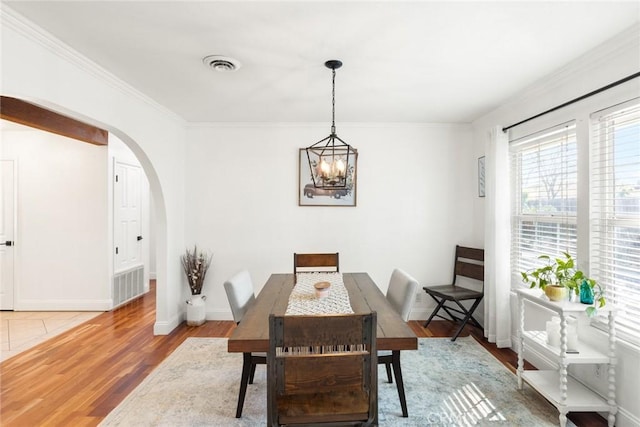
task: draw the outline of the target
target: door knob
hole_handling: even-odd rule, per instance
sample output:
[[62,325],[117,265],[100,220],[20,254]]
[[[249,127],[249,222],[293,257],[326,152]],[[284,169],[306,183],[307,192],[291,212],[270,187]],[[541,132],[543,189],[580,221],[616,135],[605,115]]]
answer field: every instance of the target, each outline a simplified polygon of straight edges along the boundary
[[137,241],[140,241],[144,238],[142,236],[137,236]]
[[13,242],[11,241],[6,241],[2,243],[0,243],[0,246],[8,246],[8,247],[13,245]]

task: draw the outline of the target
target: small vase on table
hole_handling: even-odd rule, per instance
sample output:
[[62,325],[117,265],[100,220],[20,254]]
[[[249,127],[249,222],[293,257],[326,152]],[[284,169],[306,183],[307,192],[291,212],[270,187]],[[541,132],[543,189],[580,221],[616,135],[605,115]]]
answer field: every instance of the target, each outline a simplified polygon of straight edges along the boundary
[[594,293],[592,288],[589,284],[587,280],[583,280],[580,286],[580,302],[584,304],[593,304],[594,300]]

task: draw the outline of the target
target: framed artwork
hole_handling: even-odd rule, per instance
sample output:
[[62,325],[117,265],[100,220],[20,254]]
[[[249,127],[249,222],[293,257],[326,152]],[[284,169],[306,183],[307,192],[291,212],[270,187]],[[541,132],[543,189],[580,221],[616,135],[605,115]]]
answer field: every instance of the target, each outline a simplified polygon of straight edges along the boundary
[[478,193],[479,197],[485,197],[485,156],[481,156],[483,157],[478,158]]
[[350,163],[347,172],[347,186],[343,189],[324,189],[314,187],[306,151],[303,147],[299,151],[299,165],[298,169],[299,173],[298,190],[298,194],[299,206],[332,206],[355,207],[356,203],[357,187],[356,182],[357,160],[357,152],[354,161]]

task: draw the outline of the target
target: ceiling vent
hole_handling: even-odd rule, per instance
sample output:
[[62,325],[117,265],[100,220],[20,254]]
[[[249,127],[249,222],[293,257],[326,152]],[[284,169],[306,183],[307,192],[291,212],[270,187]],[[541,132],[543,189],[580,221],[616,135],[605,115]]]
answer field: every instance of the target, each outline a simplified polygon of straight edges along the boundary
[[224,56],[216,55],[210,55],[203,58],[203,62],[206,66],[210,67],[216,71],[223,72],[232,72],[237,70],[241,67],[241,63],[237,60],[233,58]]

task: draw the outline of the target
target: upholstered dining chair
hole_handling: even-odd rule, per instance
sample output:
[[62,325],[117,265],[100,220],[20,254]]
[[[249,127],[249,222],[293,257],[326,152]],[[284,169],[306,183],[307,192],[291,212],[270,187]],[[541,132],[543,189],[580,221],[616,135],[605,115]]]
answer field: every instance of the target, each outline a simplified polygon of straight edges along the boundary
[[298,272],[339,272],[339,253],[294,253],[294,281],[296,280]]
[[[407,322],[415,299],[418,283],[415,279],[401,269],[396,269],[392,272],[386,296],[388,301],[405,322]],[[393,375],[395,378],[403,417],[408,417],[408,413],[400,362],[400,351],[378,351],[378,364],[384,364],[386,368],[388,382],[393,383],[391,371],[393,367]]]
[[[234,321],[239,325],[244,315],[255,299],[253,286],[249,272],[245,270],[239,272],[224,282],[224,286],[233,315]],[[243,353],[243,364],[240,388],[236,413],[236,418],[240,418],[242,413],[246,393],[247,385],[253,383],[256,367],[259,364],[266,364],[266,353]]]

